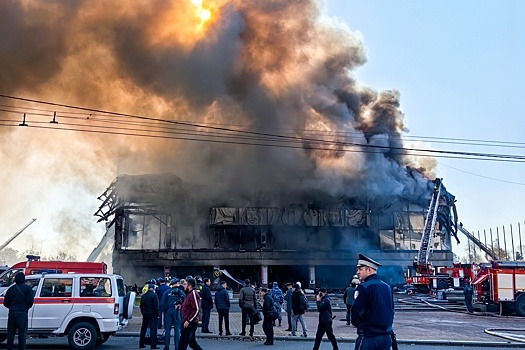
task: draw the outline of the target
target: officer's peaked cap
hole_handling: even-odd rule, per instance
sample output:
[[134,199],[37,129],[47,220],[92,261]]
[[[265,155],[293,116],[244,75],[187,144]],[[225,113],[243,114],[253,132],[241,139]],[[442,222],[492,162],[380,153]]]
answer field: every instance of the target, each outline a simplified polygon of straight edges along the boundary
[[359,254],[359,258],[358,262],[357,267],[364,267],[366,266],[371,268],[376,269],[380,266],[382,266],[381,264],[369,258],[362,254]]

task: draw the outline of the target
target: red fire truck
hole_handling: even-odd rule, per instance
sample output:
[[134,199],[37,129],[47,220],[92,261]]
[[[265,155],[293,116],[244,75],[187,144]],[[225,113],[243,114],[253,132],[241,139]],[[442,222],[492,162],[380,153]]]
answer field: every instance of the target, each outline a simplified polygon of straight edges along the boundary
[[28,260],[24,262],[20,262],[15,264],[7,270],[0,274],[0,292],[9,286],[14,282],[14,276],[19,272],[24,272],[25,275],[30,275],[48,273],[94,273],[107,274],[107,265],[103,262],[82,262],[60,261],[41,261],[39,256],[31,255],[27,255]]
[[479,269],[476,274],[476,278],[471,282],[474,289],[476,301],[475,306],[483,311],[499,308],[501,314],[508,315],[513,311],[520,316],[525,316],[525,262],[516,262],[511,261],[507,262],[494,262],[479,265]]

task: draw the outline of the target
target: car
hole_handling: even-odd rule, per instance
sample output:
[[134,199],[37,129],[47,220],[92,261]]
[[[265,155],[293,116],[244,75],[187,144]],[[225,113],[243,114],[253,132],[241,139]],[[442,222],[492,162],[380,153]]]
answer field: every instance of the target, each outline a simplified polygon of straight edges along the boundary
[[[111,335],[125,327],[132,316],[136,296],[134,292],[127,292],[123,277],[114,274],[70,273],[68,274],[54,274],[32,275],[26,276],[26,283],[32,288],[35,295],[34,305],[28,312],[28,335],[37,336],[67,336],[71,349],[91,349],[105,342]],[[8,309],[3,306],[5,291],[0,294],[0,341],[7,340],[7,327]]]

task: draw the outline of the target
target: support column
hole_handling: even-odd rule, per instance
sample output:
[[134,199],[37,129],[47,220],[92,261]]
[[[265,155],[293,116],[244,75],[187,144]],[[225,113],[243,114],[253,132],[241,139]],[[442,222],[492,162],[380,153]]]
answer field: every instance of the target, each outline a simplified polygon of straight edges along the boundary
[[315,270],[315,266],[309,266],[309,288],[311,289],[315,289],[316,285]]
[[268,266],[266,265],[262,265],[261,268],[261,286],[263,286],[267,287],[268,285]]

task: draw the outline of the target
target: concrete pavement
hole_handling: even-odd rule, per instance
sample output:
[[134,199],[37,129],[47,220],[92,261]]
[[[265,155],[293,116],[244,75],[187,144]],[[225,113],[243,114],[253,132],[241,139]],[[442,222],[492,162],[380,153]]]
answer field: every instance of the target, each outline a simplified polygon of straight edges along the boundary
[[[525,343],[513,342],[487,334],[483,330],[491,328],[503,328],[507,329],[519,327],[523,321],[518,322],[516,317],[497,317],[459,312],[435,311],[396,311],[394,326],[399,344],[417,344],[458,345],[473,346],[477,344],[486,346],[505,347],[511,346],[525,348]],[[308,337],[304,338],[299,336],[294,337],[290,336],[290,332],[284,330],[287,328],[286,314],[283,313],[282,327],[274,326],[275,338],[279,340],[313,342],[317,327],[318,315],[317,311],[308,311],[305,316]],[[232,337],[218,336],[218,315],[213,309],[209,327],[213,334],[202,334],[198,328],[197,336],[203,338],[243,338],[239,334],[241,330],[241,313],[236,311],[230,312],[230,329],[233,335]],[[344,320],[345,311],[336,311],[333,326],[338,342],[355,342],[356,336],[356,329],[352,326],[348,326]],[[118,332],[117,336],[138,336],[142,319],[137,307],[127,328]],[[261,323],[255,326],[255,338],[260,339],[264,337]],[[298,336],[302,332],[301,326],[298,325]]]

